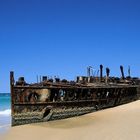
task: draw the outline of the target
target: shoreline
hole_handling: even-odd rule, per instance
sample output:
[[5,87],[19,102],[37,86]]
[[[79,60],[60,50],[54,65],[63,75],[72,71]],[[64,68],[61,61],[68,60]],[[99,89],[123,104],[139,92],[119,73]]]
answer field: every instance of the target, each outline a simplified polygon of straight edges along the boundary
[[133,102],[115,107],[102,110],[84,115],[76,117],[60,120],[51,121],[47,122],[32,124],[18,126],[12,127],[5,133],[1,135],[0,134],[0,139],[3,140],[16,140],[20,139],[21,140],[30,139],[39,140],[40,138],[43,140],[47,139],[52,140],[58,139],[65,140],[76,140],[78,139],[83,140],[94,139],[98,140],[102,139],[107,140],[133,140],[138,140],[140,136],[139,129],[140,131],[140,120],[139,122],[140,114],[140,100]]
[[7,129],[8,131],[11,127],[11,115],[9,114],[5,115],[0,115],[0,135],[7,132]]

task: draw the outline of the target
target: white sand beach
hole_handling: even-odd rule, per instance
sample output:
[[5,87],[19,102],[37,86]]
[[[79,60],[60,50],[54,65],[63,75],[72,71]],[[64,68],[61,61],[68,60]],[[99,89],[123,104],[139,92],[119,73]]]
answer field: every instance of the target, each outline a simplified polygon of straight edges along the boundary
[[139,140],[140,138],[140,101],[136,101],[131,103],[112,108],[103,110],[96,112],[77,117],[70,118],[61,120],[47,122],[45,123],[32,124],[13,127],[5,134],[2,136],[0,136],[0,140],[94,140]]

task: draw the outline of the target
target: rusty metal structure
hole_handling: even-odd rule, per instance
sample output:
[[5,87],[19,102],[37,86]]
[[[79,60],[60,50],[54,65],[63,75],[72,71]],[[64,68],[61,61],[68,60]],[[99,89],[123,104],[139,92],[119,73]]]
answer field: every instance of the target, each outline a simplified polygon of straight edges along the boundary
[[121,73],[122,77],[121,78],[115,77],[110,77],[110,69],[106,67],[106,76],[103,76],[103,67],[104,66],[100,65],[100,75],[99,77],[91,75],[93,74],[91,65],[87,69],[87,76],[77,76],[76,81],[68,81],[65,79],[61,80],[58,78],[52,79],[48,79],[48,76],[43,76],[40,82],[28,84],[24,79],[24,77],[20,77],[15,83],[14,76],[14,72],[10,72],[11,97],[12,122],[12,126],[31,123],[39,122],[43,122],[51,120],[61,119],[80,115],[88,113],[102,109],[119,105],[133,101],[139,99],[140,87],[140,78],[131,78],[130,75],[128,77],[124,77],[123,66],[120,66]]

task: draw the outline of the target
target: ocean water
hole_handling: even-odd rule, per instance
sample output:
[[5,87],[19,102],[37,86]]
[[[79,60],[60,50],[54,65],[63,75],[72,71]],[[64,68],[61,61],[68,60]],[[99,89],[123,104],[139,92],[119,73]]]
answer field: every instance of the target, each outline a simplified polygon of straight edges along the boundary
[[8,93],[0,93],[0,133],[2,133],[9,129],[11,125],[11,107],[10,94]]

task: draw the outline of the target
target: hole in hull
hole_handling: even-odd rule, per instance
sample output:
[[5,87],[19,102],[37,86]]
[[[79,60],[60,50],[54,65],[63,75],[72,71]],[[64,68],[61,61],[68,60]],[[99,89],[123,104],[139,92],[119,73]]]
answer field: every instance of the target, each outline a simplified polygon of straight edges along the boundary
[[46,110],[43,115],[43,118],[45,118],[49,115],[50,111],[50,109],[46,109]]

